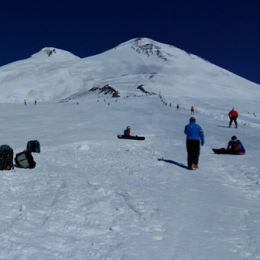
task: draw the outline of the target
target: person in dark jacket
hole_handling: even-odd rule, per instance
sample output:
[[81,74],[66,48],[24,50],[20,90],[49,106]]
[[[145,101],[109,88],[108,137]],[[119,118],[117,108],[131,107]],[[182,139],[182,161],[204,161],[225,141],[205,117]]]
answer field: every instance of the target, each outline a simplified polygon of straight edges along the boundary
[[243,145],[240,140],[238,140],[236,136],[232,136],[231,139],[228,144],[227,149],[240,151],[243,154],[245,154],[246,151]]
[[238,112],[233,108],[229,113],[228,115],[230,119],[229,125],[229,129],[231,127],[233,120],[237,129],[238,126],[237,123],[237,121],[236,121],[238,116]]
[[187,136],[186,141],[186,145],[188,156],[188,160],[187,158],[188,164],[188,168],[191,169],[198,169],[198,165],[200,152],[200,146],[203,146],[205,142],[204,134],[202,129],[200,125],[196,124],[196,120],[194,116],[190,118],[190,122],[189,124],[185,126],[184,132]]
[[124,130],[124,135],[126,136],[130,136],[130,130],[131,130],[130,126],[127,126],[126,130]]

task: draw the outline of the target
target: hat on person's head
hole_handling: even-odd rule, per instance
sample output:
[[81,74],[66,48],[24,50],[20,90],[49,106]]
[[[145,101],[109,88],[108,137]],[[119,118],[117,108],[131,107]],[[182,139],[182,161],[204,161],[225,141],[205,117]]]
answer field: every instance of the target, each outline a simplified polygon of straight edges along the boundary
[[236,136],[232,136],[231,139],[232,141],[236,141],[237,139],[237,137]]
[[196,122],[196,121],[195,117],[191,117],[190,120],[190,122]]

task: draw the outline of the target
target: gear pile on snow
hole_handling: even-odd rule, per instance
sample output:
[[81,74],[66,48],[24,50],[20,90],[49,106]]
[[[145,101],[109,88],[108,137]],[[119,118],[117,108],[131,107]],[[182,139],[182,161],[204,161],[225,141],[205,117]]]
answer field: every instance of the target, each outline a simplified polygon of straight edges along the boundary
[[[10,170],[14,169],[14,166],[18,168],[31,169],[35,168],[36,164],[32,155],[32,153],[40,153],[40,142],[36,140],[32,140],[27,142],[27,149],[22,152],[16,154],[15,158],[13,158],[14,154],[13,150],[10,146],[5,144],[0,146],[0,170]],[[13,160],[15,161],[15,165],[13,164]]]

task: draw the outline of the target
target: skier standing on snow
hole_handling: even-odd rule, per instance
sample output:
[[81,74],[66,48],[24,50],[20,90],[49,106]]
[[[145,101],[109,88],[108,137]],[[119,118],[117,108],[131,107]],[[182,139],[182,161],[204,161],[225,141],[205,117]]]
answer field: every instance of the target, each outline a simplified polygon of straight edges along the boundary
[[246,152],[244,147],[240,140],[238,140],[236,136],[232,136],[231,141],[229,141],[227,148],[227,149],[232,150],[240,151],[242,154],[246,154],[244,153]]
[[238,112],[233,108],[229,113],[228,115],[230,119],[229,125],[229,129],[231,127],[233,120],[236,126],[237,129],[237,121],[236,121],[238,116]]
[[24,105],[26,105],[26,100],[24,98]]
[[203,146],[205,142],[204,134],[202,129],[200,125],[196,124],[196,120],[194,116],[190,118],[190,122],[189,124],[185,126],[184,132],[187,136],[186,141],[186,145],[188,156],[188,168],[192,170],[193,169],[198,169],[198,165],[200,152],[200,146]]
[[194,107],[192,105],[191,110],[191,115],[194,115]]
[[130,136],[130,130],[131,130],[130,126],[127,126],[126,130],[124,130],[124,135],[126,136]]
[[37,105],[37,101],[35,99],[35,105]]

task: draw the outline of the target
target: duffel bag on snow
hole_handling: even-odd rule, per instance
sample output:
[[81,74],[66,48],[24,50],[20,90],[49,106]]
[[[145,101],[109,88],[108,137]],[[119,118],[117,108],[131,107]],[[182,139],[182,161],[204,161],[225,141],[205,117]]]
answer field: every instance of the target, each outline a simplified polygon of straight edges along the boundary
[[40,142],[36,140],[30,140],[32,141],[28,141],[27,144],[27,150],[28,150],[35,153],[40,153]]
[[8,145],[1,145],[0,148],[0,170],[10,170],[14,168],[13,163],[13,149]]
[[30,169],[35,168],[36,164],[36,163],[33,158],[30,151],[27,150],[20,153],[16,154],[15,161],[15,166],[19,168],[23,168],[28,169],[26,168]]

